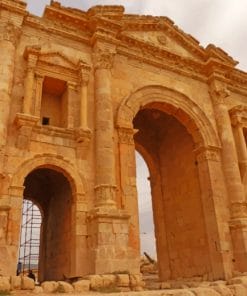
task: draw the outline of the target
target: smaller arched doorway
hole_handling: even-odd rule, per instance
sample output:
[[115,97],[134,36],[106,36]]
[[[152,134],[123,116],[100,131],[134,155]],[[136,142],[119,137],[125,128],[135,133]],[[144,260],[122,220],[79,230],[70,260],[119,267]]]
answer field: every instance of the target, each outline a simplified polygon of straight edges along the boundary
[[71,261],[72,221],[72,192],[70,183],[66,177],[60,172],[53,169],[44,167],[35,169],[26,176],[24,183],[24,200],[27,200],[38,206],[42,214],[42,219],[40,227],[40,230],[34,227],[32,233],[40,231],[40,247],[36,246],[36,256],[38,256],[38,277],[39,281],[50,280],[60,280],[70,274]]

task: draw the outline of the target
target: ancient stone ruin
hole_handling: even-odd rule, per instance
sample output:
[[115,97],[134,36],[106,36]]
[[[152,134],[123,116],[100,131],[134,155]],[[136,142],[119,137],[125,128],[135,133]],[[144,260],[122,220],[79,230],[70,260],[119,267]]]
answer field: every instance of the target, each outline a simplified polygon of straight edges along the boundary
[[229,280],[235,275],[247,272],[247,211],[246,207],[247,161],[246,137],[247,133],[247,74],[237,69],[237,62],[221,49],[213,45],[203,48],[198,41],[178,28],[169,18],[125,14],[123,6],[94,6],[86,12],[64,7],[52,0],[41,18],[28,13],[25,2],[18,0],[0,0],[0,241],[0,276],[15,276],[19,250],[23,199],[32,201],[39,207],[42,217],[39,256],[39,281],[58,281],[95,275],[127,273],[129,277],[140,275],[140,245],[136,180],[135,149],[143,156],[149,168],[158,261],[157,265],[160,282],[199,277],[206,281]]

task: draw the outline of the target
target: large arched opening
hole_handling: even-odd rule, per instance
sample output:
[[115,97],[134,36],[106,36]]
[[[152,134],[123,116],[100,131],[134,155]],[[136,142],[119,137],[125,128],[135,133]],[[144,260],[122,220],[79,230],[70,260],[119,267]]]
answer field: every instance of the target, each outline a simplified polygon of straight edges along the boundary
[[184,277],[189,278],[195,276],[202,276],[210,274],[211,269],[208,244],[201,198],[200,185],[196,157],[194,151],[195,145],[191,136],[180,122],[172,116],[167,114],[158,106],[153,105],[148,105],[138,112],[133,121],[134,128],[139,130],[134,137],[136,148],[144,157],[149,167],[152,197],[157,252],[159,265],[159,272],[162,278],[179,278]]
[[[179,92],[160,86],[148,86],[137,91],[122,102],[118,111],[117,120],[118,127],[133,133],[135,149],[142,155],[149,168],[158,263],[160,280],[183,278],[190,278],[196,276],[201,276],[205,279],[221,279],[227,277],[227,273],[231,264],[231,256],[221,244],[229,233],[229,228],[226,221],[227,211],[222,206],[222,201],[217,198],[219,182],[213,177],[215,173],[223,179],[223,174],[220,159],[220,143],[216,132],[210,120],[200,108],[190,98]],[[138,222],[133,218],[137,215],[127,201],[126,206],[133,215],[131,222],[136,225],[136,235],[140,235]],[[129,145],[129,152],[134,150]]]

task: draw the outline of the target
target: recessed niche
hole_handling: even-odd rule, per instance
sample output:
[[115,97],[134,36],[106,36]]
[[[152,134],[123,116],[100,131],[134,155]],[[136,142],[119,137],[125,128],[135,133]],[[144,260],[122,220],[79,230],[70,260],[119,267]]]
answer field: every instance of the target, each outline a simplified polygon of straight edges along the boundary
[[48,125],[60,127],[67,127],[67,110],[68,98],[67,85],[66,81],[65,81],[50,77],[45,77],[42,90],[41,111],[41,125]]

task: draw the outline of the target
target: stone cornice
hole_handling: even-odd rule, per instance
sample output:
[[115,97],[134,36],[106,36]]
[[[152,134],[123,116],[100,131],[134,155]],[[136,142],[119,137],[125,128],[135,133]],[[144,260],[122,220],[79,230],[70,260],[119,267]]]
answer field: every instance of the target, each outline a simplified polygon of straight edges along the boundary
[[49,34],[53,34],[56,36],[60,36],[64,38],[67,38],[71,40],[86,44],[86,45],[90,45],[90,43],[91,35],[88,35],[85,31],[79,30],[78,32],[78,28],[76,28],[72,29],[71,27],[61,26],[56,25],[56,24],[51,22],[50,26],[42,19],[35,16],[27,16],[24,21],[25,25],[33,28],[36,29],[44,31]]
[[17,13],[24,15],[27,14],[26,8],[27,4],[23,1],[19,0],[0,0],[0,9],[4,9]]
[[[246,94],[247,90],[247,74],[235,68],[237,62],[221,49],[211,44],[205,49],[200,45],[198,41],[178,28],[169,18],[165,17],[142,16],[123,14],[125,9],[121,6],[98,6],[90,8],[87,12],[61,6],[58,2],[52,1],[51,5],[46,7],[44,19],[28,15],[25,19],[25,25],[46,31],[48,33],[67,38],[92,47],[97,42],[105,43],[111,46],[117,46],[117,53],[127,56],[140,62],[188,76],[201,81],[207,82],[212,73],[218,73],[218,79],[230,86],[232,91]],[[191,58],[183,56],[158,43],[153,43],[130,35],[131,31],[157,31],[172,39],[176,43],[189,52],[192,56]]]

